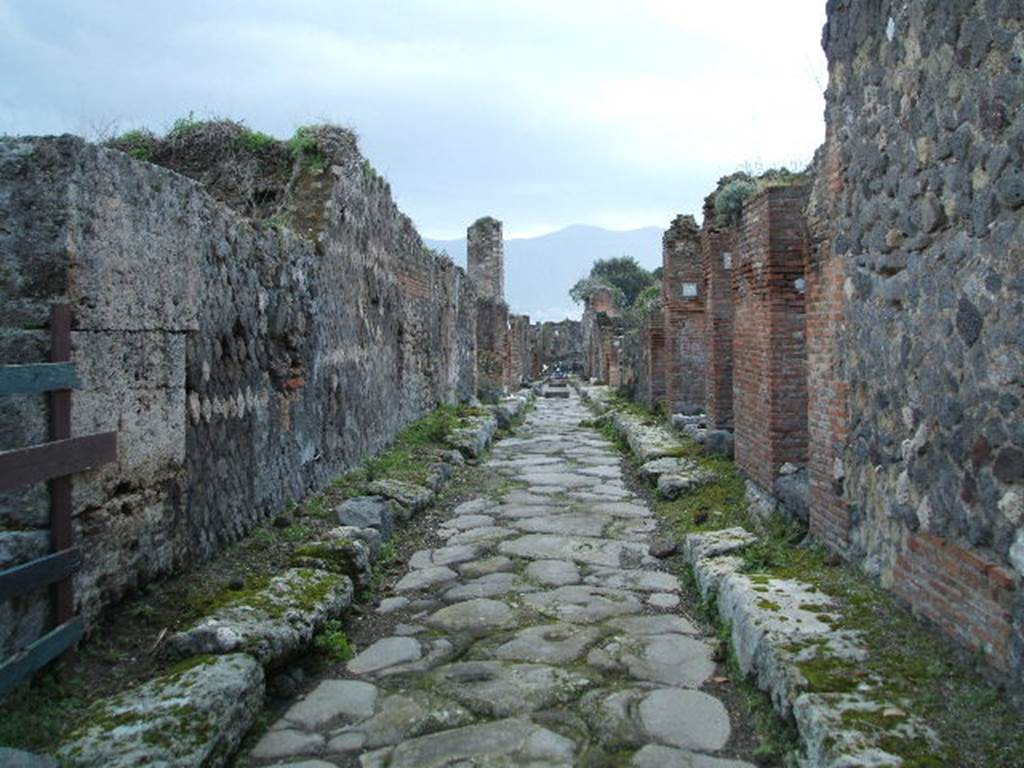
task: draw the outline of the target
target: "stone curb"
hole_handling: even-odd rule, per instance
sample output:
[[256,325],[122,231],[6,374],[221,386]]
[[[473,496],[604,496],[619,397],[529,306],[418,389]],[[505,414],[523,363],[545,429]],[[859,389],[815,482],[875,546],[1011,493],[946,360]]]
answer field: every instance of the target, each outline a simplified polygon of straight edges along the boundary
[[[905,761],[878,746],[883,737],[924,741],[936,747],[938,736],[918,718],[903,711],[899,702],[880,700],[868,679],[854,691],[812,693],[799,665],[810,661],[855,663],[867,657],[858,633],[832,627],[839,615],[832,600],[811,585],[795,580],[744,575],[740,552],[759,538],[742,527],[685,536],[682,547],[684,559],[691,567],[703,600],[714,600],[720,620],[731,629],[730,641],[742,674],[755,680],[759,688],[767,693],[779,717],[795,721],[803,754],[796,757],[800,768],[851,768],[855,766],[900,767]],[[582,400],[614,425],[625,438],[633,454],[646,463],[672,439],[665,429],[644,425],[632,416],[611,409],[607,402],[609,387],[577,387]],[[885,730],[858,730],[848,725],[850,713],[890,719]]]

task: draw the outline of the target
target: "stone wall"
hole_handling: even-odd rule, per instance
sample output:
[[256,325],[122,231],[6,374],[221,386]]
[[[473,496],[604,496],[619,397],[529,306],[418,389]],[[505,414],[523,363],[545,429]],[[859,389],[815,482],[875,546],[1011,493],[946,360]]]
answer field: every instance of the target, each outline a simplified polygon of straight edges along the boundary
[[582,373],[584,368],[583,335],[581,321],[564,320],[559,322],[541,322],[531,325],[530,334],[532,378],[540,379],[546,371],[558,368],[567,373]]
[[501,222],[491,217],[482,217],[475,222],[467,229],[467,268],[469,279],[479,297],[499,301],[504,301],[504,269],[503,228]]
[[584,377],[599,382],[618,386],[621,382],[618,360],[621,334],[625,331],[619,308],[612,293],[608,290],[600,289],[587,299],[581,323],[584,358]]
[[530,380],[532,367],[530,336],[530,318],[526,315],[514,315],[509,316],[509,378],[507,384],[513,390],[517,389]]
[[666,404],[672,413],[696,414],[705,411],[705,368],[707,361],[705,338],[705,294],[699,230],[693,217],[680,215],[675,218],[663,237],[663,274],[662,278],[666,348]]
[[[85,386],[73,398],[74,435],[116,429],[119,442],[118,462],[75,478],[74,525],[85,563],[75,580],[78,609],[92,623],[106,605],[143,584],[208,557],[286,505],[323,485],[387,443],[405,424],[440,403],[474,394],[476,299],[459,268],[425,249],[410,220],[395,207],[386,183],[370,170],[349,132],[323,127],[317,133],[318,162],[299,156],[288,174],[270,173],[256,179],[274,208],[242,209],[237,184],[205,187],[181,174],[72,137],[0,140],[0,361],[31,362],[46,360],[46,322],[51,304],[66,301],[73,306],[73,354]],[[0,500],[0,568],[37,556],[47,550],[47,493],[42,485]],[[46,441],[43,399],[6,397],[0,406],[2,448],[18,447]],[[45,595],[0,604],[0,654],[37,636],[47,614]],[[188,174],[184,138],[163,162]],[[231,145],[209,147],[211,162]]]
[[1019,588],[1024,568],[1024,353],[1020,323],[1024,313],[1024,35],[1020,2],[983,0],[943,3],[880,1],[864,4],[831,0],[823,43],[830,63],[826,143],[818,158],[818,173],[811,208],[815,239],[809,301],[812,408],[812,528],[836,549],[862,561],[925,617],[968,646],[982,651],[994,666],[1020,674],[1024,652],[1024,607]]
[[779,469],[786,462],[802,466],[807,462],[807,399],[804,327],[804,263],[807,247],[803,210],[808,190],[805,184],[766,188],[744,206],[733,267],[734,317],[734,393],[735,455],[737,465],[763,490],[771,493]]
[[731,280],[734,245],[734,234],[731,228],[715,225],[713,209],[705,205],[703,226],[701,230],[701,257],[705,298],[705,330],[706,360],[704,372],[705,386],[705,407],[709,427],[716,429],[733,429],[733,310]]
[[658,302],[629,318],[628,328],[622,338],[620,361],[620,384],[629,390],[632,397],[652,410],[662,408],[666,401],[666,386],[667,360],[665,310]]

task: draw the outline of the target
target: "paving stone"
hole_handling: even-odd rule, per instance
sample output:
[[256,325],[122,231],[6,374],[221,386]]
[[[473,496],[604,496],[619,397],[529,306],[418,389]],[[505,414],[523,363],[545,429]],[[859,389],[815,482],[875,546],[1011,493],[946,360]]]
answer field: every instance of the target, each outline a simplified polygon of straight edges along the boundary
[[660,571],[635,569],[629,570],[598,568],[594,568],[584,577],[584,583],[616,589],[627,589],[644,592],[676,592],[681,591],[681,586],[677,577],[669,573]]
[[568,768],[575,763],[575,746],[571,740],[522,719],[512,718],[451,730],[403,742],[392,753],[388,768],[437,768],[483,766],[490,768],[513,768],[517,766],[532,766],[536,768]]
[[628,616],[615,618],[605,622],[605,626],[620,631],[624,634],[633,636],[648,635],[677,634],[700,635],[698,628],[689,620],[679,616],[669,615],[645,615],[643,616]]
[[442,523],[442,528],[450,528],[461,531],[479,527],[490,526],[494,525],[494,518],[488,515],[474,514],[466,514],[461,516],[452,518]]
[[634,756],[629,764],[634,768],[756,768],[752,764],[742,761],[714,757],[683,750],[650,744],[641,748]]
[[306,730],[314,730],[340,720],[351,722],[365,719],[373,714],[378,692],[376,687],[365,682],[348,680],[326,680],[286,711],[284,719]]
[[479,558],[480,549],[471,545],[458,545],[456,546],[447,546],[431,550],[421,550],[413,553],[409,563],[410,567],[414,569],[428,568],[434,566],[453,565]]
[[433,588],[453,582],[458,578],[458,573],[445,566],[433,566],[408,572],[394,587],[395,592],[414,592]]
[[680,602],[680,598],[678,594],[666,593],[653,593],[647,597],[647,602],[650,606],[661,609],[670,609],[678,606]]
[[517,535],[517,532],[508,528],[496,526],[485,526],[463,531],[454,535],[449,538],[448,543],[452,546],[472,544],[484,544],[496,542]]
[[299,730],[286,729],[268,731],[257,743],[250,753],[253,758],[260,759],[274,759],[303,756],[313,754],[319,751],[325,743],[325,738],[322,734],[304,732]]
[[706,693],[699,691],[670,688],[652,691],[640,703],[638,709],[639,718],[646,732],[654,739],[665,745],[707,752],[714,752],[724,747],[729,738],[731,731],[727,712],[721,702]]
[[580,673],[549,665],[500,661],[471,661],[447,665],[436,669],[431,678],[436,690],[442,694],[458,701],[477,715],[492,718],[526,714],[575,700],[580,693],[593,685],[593,681]]
[[589,691],[581,697],[579,708],[592,733],[601,745],[609,749],[618,750],[639,746],[648,740],[634,714],[639,702],[648,692],[638,688],[614,690],[600,689]]
[[422,655],[422,649],[418,640],[410,637],[395,636],[382,639],[371,645],[348,662],[347,669],[351,674],[367,674],[400,664],[418,660]]
[[524,604],[544,614],[563,621],[582,623],[596,623],[615,616],[642,612],[642,605],[635,595],[629,592],[584,585],[560,587],[550,591],[523,595]]
[[542,585],[547,586],[557,587],[580,583],[581,575],[579,567],[574,562],[563,560],[537,560],[530,563],[526,570],[526,577]]
[[402,609],[409,605],[409,599],[405,597],[391,597],[381,600],[376,612],[383,614],[391,613]]
[[410,691],[388,696],[381,701],[379,711],[367,720],[335,731],[327,746],[328,752],[343,753],[395,745],[405,739],[467,725],[475,720],[469,711],[457,703],[423,691]]
[[445,602],[457,602],[477,598],[487,598],[500,597],[512,592],[521,592],[532,591],[537,588],[514,573],[495,573],[454,586],[445,593],[444,598]]
[[591,513],[567,513],[563,514],[548,515],[517,519],[511,523],[512,527],[524,532],[599,537],[603,534],[605,529],[612,521],[612,517]]
[[462,563],[455,566],[463,577],[470,578],[475,578],[495,573],[506,572],[514,570],[515,566],[514,561],[507,557],[499,555],[473,561]]
[[451,632],[464,632],[472,634],[484,633],[495,630],[511,628],[516,623],[513,611],[507,604],[489,599],[475,599],[453,604],[437,611],[426,620],[429,625]]
[[710,645],[702,639],[676,634],[631,637],[623,635],[612,638],[590,652],[587,658],[588,664],[609,671],[618,671],[625,668],[634,679],[679,686],[700,687],[714,672],[715,666]]
[[571,560],[579,563],[630,568],[652,561],[646,553],[646,546],[636,543],[589,537],[571,537],[546,534],[528,534],[521,537],[502,542],[499,546],[499,551],[503,554],[538,560],[558,559]]
[[343,502],[336,510],[336,515],[339,523],[343,526],[349,526],[359,528],[371,528],[378,531],[383,541],[388,541],[391,537],[393,530],[393,519],[395,515],[395,510],[391,501],[381,496],[367,496],[351,498]]
[[601,638],[603,632],[600,628],[557,623],[529,627],[518,631],[514,638],[495,649],[493,654],[497,659],[553,664],[565,664],[575,661],[582,656],[589,646]]
[[490,499],[479,498],[461,503],[453,509],[452,514],[457,517],[467,515],[479,515],[496,506],[496,502]]

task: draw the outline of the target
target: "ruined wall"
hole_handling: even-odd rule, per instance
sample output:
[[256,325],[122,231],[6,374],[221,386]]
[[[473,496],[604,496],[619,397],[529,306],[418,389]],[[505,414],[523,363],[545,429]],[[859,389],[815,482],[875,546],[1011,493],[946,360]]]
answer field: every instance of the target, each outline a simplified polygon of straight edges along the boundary
[[530,337],[530,318],[526,315],[509,315],[509,373],[508,386],[516,390],[530,379],[532,364]]
[[694,217],[680,215],[675,218],[663,237],[663,295],[666,347],[666,391],[667,405],[672,413],[698,414],[705,410],[705,367],[707,362],[705,332],[705,292],[699,233]]
[[709,427],[716,429],[733,429],[733,328],[732,267],[735,237],[731,228],[715,225],[713,209],[705,205],[703,226],[700,233],[703,282],[705,293],[705,342],[706,346],[705,381],[705,408]]
[[616,386],[620,381],[618,367],[618,347],[612,343],[615,337],[623,331],[619,308],[611,292],[601,288],[587,298],[581,324],[584,354],[584,374],[586,378],[610,384],[610,373],[613,368],[615,372]]
[[545,371],[557,368],[567,373],[571,372],[582,373],[584,369],[583,332],[581,321],[564,320],[557,322],[546,321],[532,324],[530,330],[532,378],[537,379],[544,375]]
[[1024,312],[1024,140],[1024,38],[1021,2],[982,0],[944,3],[879,1],[865,4],[831,0],[823,44],[828,55],[827,132],[811,207],[817,245],[813,251],[811,317],[819,320],[810,337],[810,387],[823,394],[812,402],[812,499],[811,524],[825,540],[877,573],[924,616],[969,647],[982,649],[992,665],[1019,675],[1024,647],[1024,605],[1018,588],[1024,569],[1024,352],[1020,325]]
[[619,358],[620,384],[628,390],[633,398],[651,409],[663,408],[666,400],[667,344],[664,308],[657,302],[651,306],[635,313],[631,310],[626,330],[622,337]]
[[[280,203],[261,225],[231,209],[231,186],[209,190],[183,175],[71,137],[0,140],[0,361],[45,361],[50,304],[67,300],[73,307],[73,355],[85,385],[73,398],[73,434],[118,430],[119,460],[75,479],[75,532],[84,554],[84,568],[75,578],[78,607],[91,622],[105,606],[139,585],[208,557],[289,502],[323,485],[387,443],[404,425],[437,404],[475,392],[475,299],[459,269],[425,249],[412,224],[393,204],[386,183],[368,170],[350,133],[326,127],[317,134],[321,164],[301,158],[276,192]],[[45,552],[48,496],[41,485],[0,499],[0,568]],[[36,397],[0,401],[0,438],[5,449],[45,441],[45,404]],[[7,651],[37,635],[47,612],[42,594],[2,604],[0,650]]]
[[503,228],[501,222],[491,217],[482,217],[475,222],[467,229],[467,270],[469,279],[479,297],[504,302],[504,269]]
[[762,489],[771,493],[778,470],[785,463],[805,465],[807,448],[807,395],[804,317],[804,263],[807,247],[804,211],[808,189],[806,185],[767,188],[744,205],[733,266],[734,344],[734,407],[736,464]]

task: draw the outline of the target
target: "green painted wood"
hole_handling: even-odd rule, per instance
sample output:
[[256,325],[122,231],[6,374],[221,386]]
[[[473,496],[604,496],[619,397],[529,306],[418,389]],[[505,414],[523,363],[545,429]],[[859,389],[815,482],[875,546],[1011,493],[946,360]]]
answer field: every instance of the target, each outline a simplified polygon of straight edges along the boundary
[[46,363],[0,366],[0,396],[42,393],[63,390],[80,389],[82,385],[74,364],[69,362]]
[[77,547],[50,554],[0,572],[0,600],[11,599],[36,589],[62,580],[69,577],[81,567],[81,554]]
[[0,491],[6,491],[32,484],[77,473],[100,466],[117,458],[117,432],[108,432],[86,436],[53,441],[32,447],[0,452]]
[[21,651],[9,658],[0,668],[0,699],[22,681],[71,648],[80,640],[84,633],[84,626],[80,617],[75,617],[52,630]]

